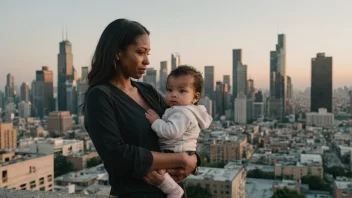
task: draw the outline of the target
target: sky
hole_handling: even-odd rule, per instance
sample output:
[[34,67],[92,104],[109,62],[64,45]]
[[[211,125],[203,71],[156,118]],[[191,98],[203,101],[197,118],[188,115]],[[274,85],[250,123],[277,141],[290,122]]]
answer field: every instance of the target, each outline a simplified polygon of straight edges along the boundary
[[98,40],[105,27],[115,19],[124,18],[135,20],[143,24],[151,33],[151,44],[150,67],[159,69],[161,61],[168,61],[169,71],[171,62],[171,53],[178,52],[181,56],[181,63],[193,65],[203,73],[205,65],[215,65],[215,80],[222,80],[222,76],[228,74],[232,75],[232,49],[242,48],[242,57],[243,63],[248,65],[248,77],[253,79],[257,88],[269,88],[269,69],[270,51],[275,49],[278,34],[286,34],[286,68],[287,75],[291,76],[294,88],[302,89],[310,86],[311,60],[319,52],[325,52],[327,56],[333,56],[333,87],[352,86],[352,24],[352,1],[348,0],[331,1],[323,0],[251,0],[247,1],[239,0],[175,0],[171,1],[159,0],[140,1],[134,0],[108,0],[100,1],[96,0],[54,1],[37,0],[31,1],[9,0],[0,2],[0,90],[4,90],[7,73],[12,73],[15,78],[15,85],[19,87],[22,82],[30,82],[35,79],[35,71],[46,65],[54,72],[54,85],[57,81],[57,56],[62,35],[63,26],[67,26],[68,39],[72,44],[75,68],[81,73],[81,67],[89,64]]

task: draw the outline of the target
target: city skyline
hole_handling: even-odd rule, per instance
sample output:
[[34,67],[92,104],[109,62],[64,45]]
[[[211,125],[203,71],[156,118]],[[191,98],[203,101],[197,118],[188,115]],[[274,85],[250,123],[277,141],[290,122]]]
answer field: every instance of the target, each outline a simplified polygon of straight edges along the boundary
[[[6,79],[7,72],[13,74],[17,88],[24,82],[30,83],[35,77],[35,71],[46,65],[54,72],[54,85],[57,85],[57,64],[58,44],[62,39],[62,26],[68,25],[68,39],[72,44],[72,52],[74,56],[73,64],[81,74],[80,68],[89,64],[94,49],[103,29],[113,20],[122,17],[138,21],[147,27],[151,32],[151,67],[159,71],[160,61],[168,61],[169,68],[171,64],[170,55],[176,51],[180,54],[182,64],[191,64],[203,73],[205,65],[214,65],[215,75],[214,81],[222,80],[223,75],[231,75],[232,82],[232,49],[242,49],[244,56],[243,61],[248,67],[248,76],[254,79],[258,88],[269,88],[270,51],[273,45],[277,43],[277,35],[281,33],[285,34],[287,38],[287,69],[286,74],[291,76],[294,89],[302,89],[310,86],[310,60],[318,53],[322,52],[334,59],[333,84],[334,88],[352,84],[349,78],[352,74],[350,67],[352,63],[352,59],[349,55],[352,46],[348,35],[352,34],[352,29],[345,25],[352,16],[348,9],[352,3],[347,1],[333,6],[326,6],[323,1],[297,2],[282,2],[273,0],[264,2],[233,2],[222,5],[203,1],[187,2],[183,1],[170,3],[158,1],[157,6],[147,4],[142,8],[138,8],[139,3],[127,2],[120,4],[111,2],[107,9],[105,4],[86,3],[86,7],[82,8],[79,1],[72,3],[68,6],[62,2],[54,3],[49,5],[45,3],[32,4],[28,2],[17,2],[1,3],[0,9],[2,14],[0,24],[3,28],[0,50],[1,55],[0,62],[0,79]],[[104,9],[108,11],[101,12],[99,16],[87,14],[95,10]],[[0,91],[4,89],[6,81],[2,80],[0,84]],[[175,13],[169,13],[170,7],[180,10]],[[41,10],[47,11],[44,19],[42,14]],[[65,9],[66,13],[64,17],[60,10]],[[23,31],[23,28],[31,28],[30,31]],[[335,13],[328,16],[322,13]],[[125,9],[133,6],[137,9]],[[75,13],[82,13],[78,17]],[[212,14],[206,15],[210,10]],[[25,17],[27,22],[22,22]],[[315,10],[309,9],[314,6]],[[193,9],[198,12],[192,13]]]

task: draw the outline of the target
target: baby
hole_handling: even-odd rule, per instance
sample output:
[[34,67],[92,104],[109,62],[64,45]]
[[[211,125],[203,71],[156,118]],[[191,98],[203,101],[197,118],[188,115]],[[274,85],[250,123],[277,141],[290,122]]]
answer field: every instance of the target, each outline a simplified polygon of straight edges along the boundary
[[[190,155],[195,154],[197,144],[197,139],[201,130],[208,128],[212,121],[212,117],[207,113],[206,108],[202,105],[196,105],[199,99],[204,85],[204,81],[201,73],[191,66],[179,66],[170,73],[167,79],[166,92],[166,104],[171,108],[167,108],[161,119],[156,112],[151,109],[147,111],[146,116],[150,123],[152,128],[158,136],[162,153],[163,152],[186,152]],[[165,194],[166,192],[168,198],[179,198],[183,196],[184,191],[171,177],[168,173],[165,173],[163,182],[158,186]]]

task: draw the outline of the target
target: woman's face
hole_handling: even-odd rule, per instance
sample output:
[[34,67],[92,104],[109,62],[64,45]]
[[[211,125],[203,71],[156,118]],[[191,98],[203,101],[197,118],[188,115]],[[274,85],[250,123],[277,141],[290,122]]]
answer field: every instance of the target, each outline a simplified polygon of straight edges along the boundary
[[131,77],[136,79],[140,79],[144,74],[146,70],[147,65],[151,64],[150,63],[148,56],[149,55],[150,47],[150,41],[149,36],[148,34],[144,34],[137,37],[134,44],[129,45],[126,50],[127,51],[117,53],[118,65],[118,72],[122,72],[122,76],[123,74],[125,78]]

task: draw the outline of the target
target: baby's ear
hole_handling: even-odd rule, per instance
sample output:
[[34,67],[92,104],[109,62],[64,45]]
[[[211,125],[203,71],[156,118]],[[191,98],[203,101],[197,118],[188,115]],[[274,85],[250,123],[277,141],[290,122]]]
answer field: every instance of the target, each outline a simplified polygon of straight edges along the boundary
[[199,101],[200,97],[200,92],[196,92],[194,98],[194,102],[192,103],[197,103],[195,102]]

